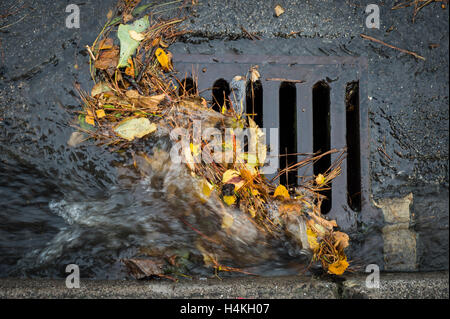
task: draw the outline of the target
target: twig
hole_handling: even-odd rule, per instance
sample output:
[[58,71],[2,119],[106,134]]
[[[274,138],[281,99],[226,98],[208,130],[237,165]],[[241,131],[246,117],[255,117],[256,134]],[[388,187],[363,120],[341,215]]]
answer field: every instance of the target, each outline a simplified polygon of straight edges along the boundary
[[88,45],[85,46],[89,54],[93,61],[96,61],[96,59],[93,53]]
[[379,43],[393,49],[412,55],[416,58],[420,59],[425,60],[425,58],[421,56],[414,52],[396,47],[392,45],[386,43],[382,41],[372,37],[364,34],[360,34],[361,37],[368,40]]
[[241,30],[252,40],[258,39],[256,40],[260,40],[262,39],[258,36],[254,34],[252,34],[246,30],[243,26],[240,26]]
[[392,161],[392,158],[387,154],[385,150],[380,147],[378,147],[378,151],[382,153],[388,160],[389,158],[389,161]]
[[304,83],[307,81],[303,80],[297,80],[281,78],[267,78],[264,80],[269,81],[278,81],[285,82],[300,83]]
[[23,17],[16,21],[8,25],[1,27],[0,26],[0,30],[6,29],[7,28],[18,23],[30,14],[27,14],[23,16]]

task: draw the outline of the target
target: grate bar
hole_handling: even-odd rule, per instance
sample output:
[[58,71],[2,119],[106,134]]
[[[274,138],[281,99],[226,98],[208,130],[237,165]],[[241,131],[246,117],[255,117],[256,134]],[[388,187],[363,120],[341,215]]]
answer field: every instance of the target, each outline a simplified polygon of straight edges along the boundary
[[[279,78],[297,80],[303,80],[305,83],[296,83],[296,118],[294,122],[297,127],[293,131],[293,136],[297,141],[297,153],[312,153],[314,145],[313,136],[314,132],[313,105],[313,86],[322,81],[330,90],[330,148],[341,148],[347,145],[347,122],[350,115],[346,111],[346,88],[348,83],[356,81],[359,87],[359,114],[354,114],[351,121],[354,127],[349,132],[355,132],[359,125],[359,157],[357,149],[354,158],[359,159],[360,167],[349,167],[350,171],[354,169],[360,169],[361,195],[361,211],[374,210],[369,201],[369,170],[368,159],[369,153],[368,140],[369,136],[368,127],[367,99],[361,97],[367,97],[366,83],[367,79],[367,59],[363,57],[334,57],[250,56],[228,55],[218,57],[205,55],[189,55],[179,54],[174,57],[175,67],[180,73],[180,78],[184,78],[184,74],[189,77],[198,78],[198,86],[199,92],[211,87],[215,81],[223,77],[229,84],[235,75],[245,75],[251,66],[258,65],[261,76],[262,91],[263,127],[266,128],[266,143],[276,152],[280,151],[270,146],[269,128],[280,128],[280,118],[279,114],[280,102],[279,92],[282,81],[267,81],[268,78]],[[348,161],[343,161],[341,174],[333,182],[331,194],[332,199],[330,217],[341,220],[340,225],[347,225],[354,227],[356,220],[355,213],[360,209],[354,210],[348,205],[347,197],[349,178],[347,171]],[[311,166],[298,171],[300,176],[310,176],[314,173]],[[202,96],[209,100],[211,99],[211,90],[203,91]],[[332,153],[331,162],[338,156]],[[277,173],[266,176],[270,178],[274,177]]]

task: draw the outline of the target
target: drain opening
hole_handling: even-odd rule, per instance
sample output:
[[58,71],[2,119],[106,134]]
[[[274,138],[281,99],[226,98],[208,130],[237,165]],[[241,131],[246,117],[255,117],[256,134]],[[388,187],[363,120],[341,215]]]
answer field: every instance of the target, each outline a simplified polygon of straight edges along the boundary
[[197,92],[197,86],[195,82],[192,78],[188,77],[181,82],[181,84],[179,90],[179,96],[188,95],[195,95]]
[[[279,126],[279,149],[280,159],[279,161],[280,171],[297,163],[297,137],[297,125],[296,117],[297,119],[296,111],[297,107],[296,103],[297,99],[296,87],[294,83],[290,82],[282,82],[279,89],[279,117],[280,121]],[[297,171],[293,170],[281,175],[280,178],[280,183],[288,187],[294,187],[298,185],[297,180]]]
[[361,211],[361,174],[360,151],[360,124],[359,115],[360,111],[359,100],[359,81],[355,81],[348,83],[347,82],[345,99],[346,107],[346,133],[347,155],[347,203],[352,210],[357,212]]
[[197,85],[193,79],[191,78],[186,78],[181,82],[180,87],[178,90],[178,94],[179,96],[188,95],[195,95],[197,92]]
[[230,103],[228,98],[230,94],[230,88],[229,84],[225,79],[221,78],[214,82],[212,90],[212,99],[213,104],[212,107],[215,111],[220,112],[221,112],[222,107],[225,105],[228,109],[230,107]]
[[[330,102],[330,86],[324,81],[319,81],[313,87],[312,97],[313,111],[313,151],[314,153],[318,152],[323,153],[330,150]],[[322,174],[331,166],[331,154],[324,156],[315,162],[313,169],[315,175]],[[326,196],[321,205],[321,213],[324,214],[328,213],[331,209],[332,205],[332,184],[330,183],[330,189],[321,192],[322,195]]]
[[246,111],[247,115],[251,117],[259,127],[263,128],[263,89],[260,79],[254,82],[248,81],[246,88]]

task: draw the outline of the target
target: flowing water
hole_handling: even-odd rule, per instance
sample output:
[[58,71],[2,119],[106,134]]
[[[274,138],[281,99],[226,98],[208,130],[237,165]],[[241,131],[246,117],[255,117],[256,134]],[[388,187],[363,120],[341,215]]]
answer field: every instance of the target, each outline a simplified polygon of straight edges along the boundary
[[[196,183],[184,165],[172,163],[168,154],[171,144],[166,135],[161,132],[138,146],[153,159],[151,164],[136,156],[138,169],[133,168],[131,153],[112,153],[88,140],[76,148],[70,147],[61,139],[59,143],[48,143],[43,151],[50,159],[39,158],[35,151],[19,158],[13,151],[16,143],[2,143],[2,160],[0,166],[0,189],[2,198],[0,206],[0,268],[2,276],[36,276],[55,277],[64,276],[66,265],[74,263],[80,266],[82,276],[96,278],[122,278],[128,276],[120,259],[142,255],[142,251],[153,256],[169,256],[175,254],[186,256],[186,266],[183,270],[188,274],[201,275],[213,274],[211,270],[204,267],[199,245],[216,254],[218,261],[229,266],[239,266],[250,272],[264,275],[287,274],[297,273],[310,257],[294,243],[287,238],[274,240],[267,236],[253,223],[237,209],[233,211],[234,223],[227,231],[221,229],[223,210],[219,200],[212,199],[202,204],[197,197]],[[203,236],[214,236],[215,240],[225,244],[210,244]],[[19,143],[32,152],[33,143],[24,143],[23,135]],[[41,121],[42,128],[50,131],[46,121]],[[41,133],[40,139],[52,138]],[[52,137],[59,136],[57,131],[52,133]],[[67,126],[61,125],[60,130],[66,130]],[[66,113],[59,107],[61,114]]]

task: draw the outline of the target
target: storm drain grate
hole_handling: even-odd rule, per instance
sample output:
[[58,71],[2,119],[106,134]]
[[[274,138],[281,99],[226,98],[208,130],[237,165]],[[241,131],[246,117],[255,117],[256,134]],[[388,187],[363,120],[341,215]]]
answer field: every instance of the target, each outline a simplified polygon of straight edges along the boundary
[[[330,191],[324,194],[330,199],[322,204],[322,213],[338,214],[343,210],[357,212],[369,208],[368,125],[367,96],[367,60],[363,57],[348,57],[236,56],[178,55],[174,59],[179,78],[185,78],[186,89],[195,89],[192,77],[198,80],[198,89],[207,100],[218,101],[216,107],[224,104],[224,96],[230,95],[230,83],[234,76],[246,74],[251,67],[257,65],[262,78],[251,86],[247,81],[246,111],[253,114],[256,123],[265,128],[279,128],[279,154],[313,153],[347,146],[347,158],[342,164],[342,174],[334,180]],[[291,172],[279,178],[282,184],[296,185],[298,175],[310,175],[324,172],[336,158],[338,154],[332,154],[323,157],[308,171]],[[279,163],[281,169],[300,160],[299,155],[280,156]]]

